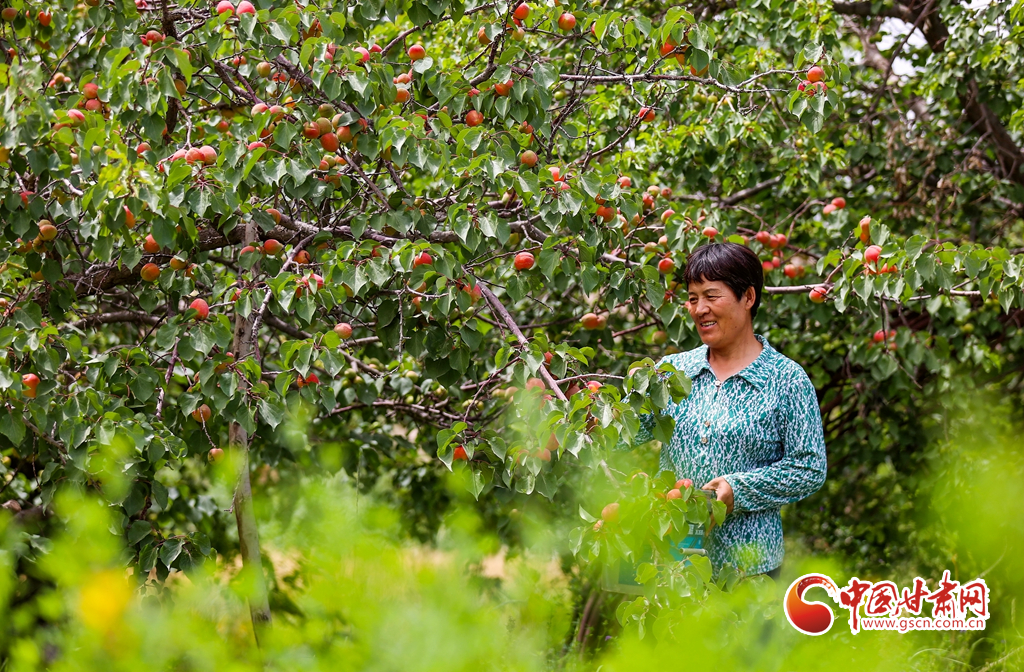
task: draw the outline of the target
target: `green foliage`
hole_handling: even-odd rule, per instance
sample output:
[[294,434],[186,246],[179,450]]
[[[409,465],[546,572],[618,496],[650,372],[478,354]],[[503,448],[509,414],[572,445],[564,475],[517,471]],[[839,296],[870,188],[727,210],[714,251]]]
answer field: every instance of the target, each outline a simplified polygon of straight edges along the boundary
[[[402,514],[387,534],[438,544],[453,503],[479,511],[480,524],[516,554],[537,541],[515,521],[532,516],[583,550],[564,554],[577,620],[599,560],[632,559],[645,544],[665,543],[662,521],[704,510],[698,504],[636,504],[633,534],[576,528],[577,514],[621,495],[647,496],[660,476],[631,480],[638,464],[608,449],[636,435],[639,416],[687,394],[689,380],[655,368],[661,355],[698,346],[680,283],[685,255],[714,237],[748,245],[770,266],[755,329],[806,369],[819,392],[829,455],[829,478],[821,492],[785,511],[788,535],[871,571],[930,572],[946,566],[950,548],[916,515],[934,493],[936,457],[947,452],[951,409],[960,398],[990,392],[1019,414],[1024,301],[1019,6],[736,3],[713,8],[633,1],[534,6],[518,34],[506,3],[467,6],[450,0],[275,5],[261,0],[254,15],[219,14],[207,4],[55,2],[44,8],[14,0],[15,17],[0,22],[0,226],[0,490],[6,507],[37,526],[17,542],[17,571],[45,563],[70,516],[60,508],[61,491],[102,503],[102,524],[120,538],[91,569],[127,566],[159,599],[174,581],[242,548],[237,523],[227,514],[238,474],[251,473],[261,524],[304,478],[332,474]],[[62,579],[52,568],[29,573],[24,620],[58,623],[54,586],[88,581],[86,569]],[[725,577],[715,585],[693,564],[679,576],[695,593],[736,587]],[[481,644],[464,665],[510,654],[509,667],[542,665]],[[674,608],[672,568],[656,573],[651,594]],[[560,649],[541,625],[523,630],[533,650]],[[256,660],[230,643],[211,642],[217,660]],[[661,607],[641,606],[624,620],[661,622]],[[823,67],[825,87],[798,89],[813,65]],[[526,250],[536,257],[532,270],[515,271],[511,257]],[[290,610],[276,584],[270,592],[275,620]],[[16,637],[0,647],[31,661],[29,647]],[[185,624],[167,659],[201,628]],[[890,33],[917,23],[925,42]],[[662,275],[656,264],[671,253],[678,269]],[[555,21],[568,10],[577,27],[563,32]],[[815,285],[828,290],[824,304],[807,300]],[[877,264],[864,261],[868,244],[882,247]],[[218,593],[235,621],[239,599]],[[427,57],[412,62],[406,50],[418,41]],[[339,140],[304,136],[311,123]],[[519,162],[527,148],[540,156],[535,168]],[[58,229],[51,241],[40,235],[44,218]],[[161,271],[152,283],[139,275],[148,263]],[[208,302],[209,318],[189,307],[196,298]],[[351,339],[334,332],[340,321],[352,325]],[[759,231],[787,237],[758,243]],[[39,376],[34,395],[22,376]],[[446,486],[453,473],[464,495]]]
[[[60,523],[43,547],[23,523],[0,511],[0,613],[4,618],[5,670],[178,669],[469,669],[657,669],[685,654],[718,659],[739,670],[838,669],[851,663],[868,670],[933,670],[963,668],[1013,669],[1020,643],[1013,631],[1011,604],[1020,587],[1020,514],[979,518],[977,502],[1009,473],[1020,476],[1021,463],[1014,443],[1002,435],[995,444],[963,438],[968,452],[939,458],[933,490],[947,504],[921,526],[933,535],[943,534],[959,559],[960,577],[974,576],[982,566],[992,591],[991,618],[983,638],[975,642],[945,633],[848,633],[841,609],[832,630],[821,638],[795,632],[782,615],[782,594],[790,578],[777,584],[763,577],[715,584],[704,565],[665,565],[673,577],[657,582],[640,572],[647,594],[634,597],[599,591],[592,594],[593,611],[612,611],[610,623],[593,619],[586,628],[574,618],[573,574],[565,574],[553,558],[572,556],[570,536],[536,507],[512,518],[509,525],[529,540],[528,550],[503,548],[498,535],[484,524],[461,480],[469,471],[458,467],[449,482],[438,486],[452,497],[435,544],[427,546],[407,542],[401,512],[359,492],[341,471],[336,477],[284,477],[260,503],[267,572],[273,590],[274,626],[263,633],[257,650],[245,602],[254,595],[250,578],[229,558],[208,559],[166,581],[123,565],[131,550],[113,530],[116,519],[100,497],[67,489],[55,498],[54,512]],[[665,473],[656,480],[637,474],[621,501],[620,519],[589,539],[620,540],[602,547],[614,555],[635,552],[627,547],[661,519],[707,515],[689,496],[668,502],[653,495],[673,483]],[[791,576],[813,570],[844,580],[850,570],[825,556],[791,559]],[[232,470],[223,469],[210,490],[221,508],[230,502]],[[590,658],[576,658],[579,645],[595,635],[619,635],[595,646]],[[585,574],[601,566],[588,558],[579,567]],[[1019,488],[1003,488],[1008,501],[1019,499]],[[977,421],[966,421],[963,432],[977,427]],[[594,518],[581,509],[589,530]],[[15,575],[15,565],[32,578]],[[906,577],[883,574],[902,583]]]

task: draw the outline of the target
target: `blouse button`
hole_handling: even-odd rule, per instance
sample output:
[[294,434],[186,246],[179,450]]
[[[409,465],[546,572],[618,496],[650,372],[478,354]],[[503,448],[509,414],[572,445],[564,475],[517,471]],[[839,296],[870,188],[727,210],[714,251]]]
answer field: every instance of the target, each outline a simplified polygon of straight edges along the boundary
[[705,420],[704,425],[707,427],[709,427],[711,423],[710,424],[710,420]]
[[702,444],[706,444],[708,443],[708,439],[705,435],[705,437],[702,437],[701,440]]

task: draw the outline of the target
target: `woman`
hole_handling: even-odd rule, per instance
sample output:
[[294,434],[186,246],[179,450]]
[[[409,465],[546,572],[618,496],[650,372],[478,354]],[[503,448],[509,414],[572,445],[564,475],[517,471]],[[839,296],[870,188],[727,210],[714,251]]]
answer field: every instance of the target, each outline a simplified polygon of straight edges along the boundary
[[[711,530],[705,545],[716,577],[724,563],[732,564],[748,575],[764,573],[777,579],[784,554],[780,507],[807,497],[819,489],[825,480],[826,458],[822,424],[815,389],[802,367],[773,349],[764,336],[754,334],[752,323],[759,307],[764,277],[760,260],[749,248],[731,243],[703,245],[689,255],[684,273],[688,294],[687,306],[704,346],[662,358],[687,374],[693,383],[689,397],[662,410],[676,420],[671,442],[661,449],[661,467],[717,493],[717,499],[725,503],[728,516]],[[634,444],[652,440],[653,416],[645,416]]]

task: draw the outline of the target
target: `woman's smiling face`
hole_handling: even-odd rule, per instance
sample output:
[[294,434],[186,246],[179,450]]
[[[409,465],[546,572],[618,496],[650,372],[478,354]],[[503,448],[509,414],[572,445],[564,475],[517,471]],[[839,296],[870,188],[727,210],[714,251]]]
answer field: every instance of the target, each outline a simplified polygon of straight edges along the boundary
[[726,283],[719,281],[704,282],[692,283],[687,287],[688,293],[687,308],[696,325],[703,343],[713,348],[722,347],[739,340],[752,329],[752,320],[749,311],[755,300],[754,288],[750,287],[740,301]]

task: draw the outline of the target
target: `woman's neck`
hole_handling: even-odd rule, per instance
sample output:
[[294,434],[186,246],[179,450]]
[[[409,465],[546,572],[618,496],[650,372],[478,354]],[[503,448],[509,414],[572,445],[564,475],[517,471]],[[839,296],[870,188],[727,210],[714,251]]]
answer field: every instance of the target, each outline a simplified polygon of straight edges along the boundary
[[721,380],[741,370],[755,360],[763,349],[763,345],[757,339],[752,330],[744,332],[744,336],[731,343],[723,344],[718,347],[713,348],[709,346],[708,353],[708,361]]

